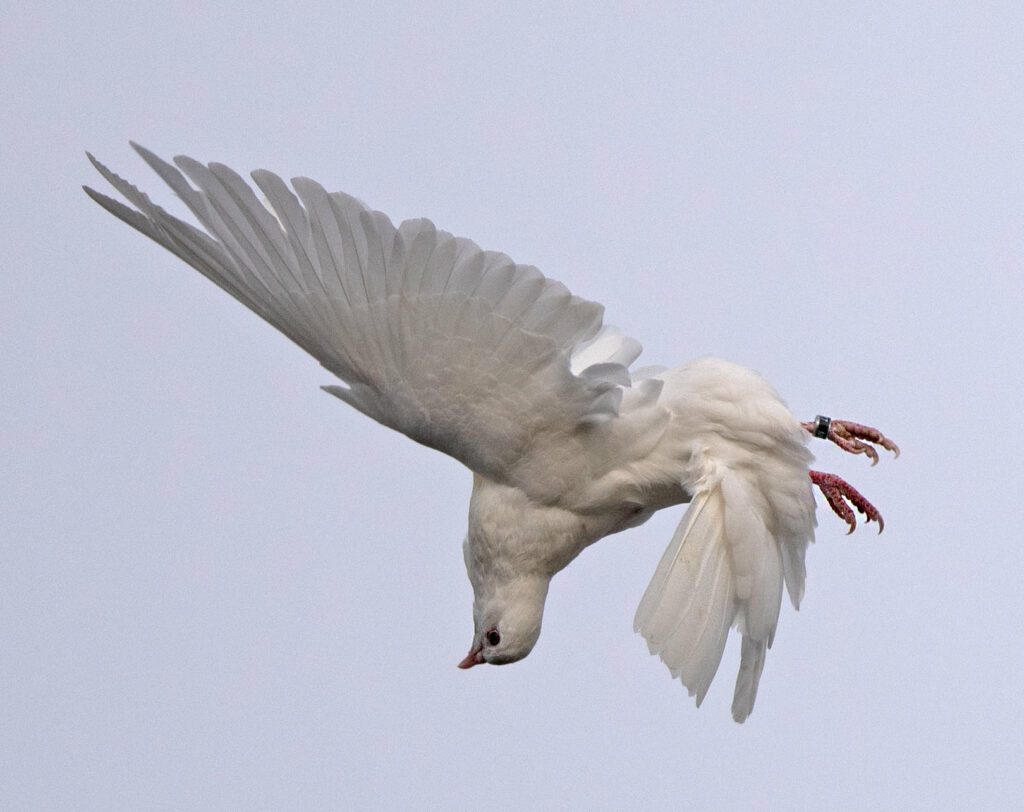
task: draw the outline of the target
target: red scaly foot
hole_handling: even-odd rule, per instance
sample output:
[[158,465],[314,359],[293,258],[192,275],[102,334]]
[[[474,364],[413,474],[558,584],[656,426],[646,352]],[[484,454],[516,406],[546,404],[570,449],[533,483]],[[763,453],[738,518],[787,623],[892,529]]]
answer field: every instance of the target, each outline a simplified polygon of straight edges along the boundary
[[850,421],[833,419],[819,415],[814,421],[802,423],[803,428],[816,437],[830,440],[844,450],[854,454],[866,454],[875,466],[879,460],[878,453],[871,442],[893,453],[895,457],[899,457],[900,451],[897,445],[886,437],[877,429]]
[[819,487],[834,512],[849,525],[848,534],[852,533],[857,525],[855,516],[850,505],[866,516],[866,522],[877,521],[880,534],[884,528],[884,521],[878,510],[861,494],[851,485],[836,475],[813,470],[809,472],[811,481]]
[[[878,464],[879,456],[874,444],[886,449],[898,457],[900,452],[898,446],[875,428],[844,420],[834,420],[820,415],[812,422],[802,423],[803,428],[816,437],[829,440],[850,453],[868,455],[872,465]],[[877,521],[880,534],[884,528],[884,522],[878,510],[850,484],[836,475],[810,470],[810,477],[813,483],[820,488],[833,511],[848,524],[850,534],[856,527],[856,519],[850,504],[867,517],[867,521]]]

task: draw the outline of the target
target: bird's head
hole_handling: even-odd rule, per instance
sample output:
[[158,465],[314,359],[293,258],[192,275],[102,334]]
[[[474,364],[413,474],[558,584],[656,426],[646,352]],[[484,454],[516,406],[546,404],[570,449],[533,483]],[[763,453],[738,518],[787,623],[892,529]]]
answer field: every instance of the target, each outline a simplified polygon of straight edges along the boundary
[[548,586],[548,578],[518,577],[496,587],[477,591],[474,601],[474,634],[469,653],[457,666],[464,669],[483,663],[498,665],[511,663],[525,658],[531,651],[539,638],[544,607]]

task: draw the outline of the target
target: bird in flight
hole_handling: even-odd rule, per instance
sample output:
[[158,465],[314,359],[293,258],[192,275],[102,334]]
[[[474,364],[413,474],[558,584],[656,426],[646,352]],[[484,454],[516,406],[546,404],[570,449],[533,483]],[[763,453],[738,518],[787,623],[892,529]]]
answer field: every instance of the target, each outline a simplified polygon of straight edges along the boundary
[[577,297],[538,270],[440,230],[424,218],[399,224],[347,194],[329,193],[307,177],[287,183],[264,169],[250,175],[264,200],[238,174],[221,164],[176,157],[171,164],[136,144],[132,146],[189,208],[205,231],[174,217],[90,156],[95,167],[130,206],[85,187],[97,203],[189,264],[307,351],[340,381],[323,389],[384,425],[457,459],[474,473],[463,556],[474,594],[472,643],[459,667],[512,663],[528,656],[538,639],[550,580],[588,546],[607,536],[640,525],[663,507],[689,505],[639,605],[633,626],[700,705],[718,669],[730,627],[741,636],[741,660],[731,709],[740,723],[752,712],[766,653],[774,638],[784,586],[796,608],[804,594],[805,554],[816,524],[813,486],[819,487],[831,507],[854,530],[855,509],[882,528],[880,512],[849,484],[835,475],[811,470],[807,441],[814,435],[878,462],[877,446],[899,454],[896,445],[871,426],[820,417],[801,424],[762,377],[733,363],[707,357],[674,369],[632,366],[642,349],[638,341],[603,323],[603,306]]

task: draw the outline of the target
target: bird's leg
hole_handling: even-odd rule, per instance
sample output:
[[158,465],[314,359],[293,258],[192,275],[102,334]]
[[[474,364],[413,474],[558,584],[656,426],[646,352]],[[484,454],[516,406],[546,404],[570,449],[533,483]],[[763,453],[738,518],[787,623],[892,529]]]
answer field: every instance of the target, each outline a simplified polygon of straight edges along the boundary
[[[816,437],[829,440],[845,451],[855,454],[866,454],[873,465],[878,462],[879,456],[874,444],[879,446],[899,457],[899,447],[875,428],[844,420],[834,420],[820,415],[812,422],[802,423],[803,428]],[[836,475],[810,470],[810,479],[822,492],[834,512],[849,525],[849,534],[856,528],[856,520],[851,505],[870,520],[878,522],[880,533],[884,528],[884,522],[878,510],[850,484]]]
[[848,535],[856,528],[856,520],[851,505],[867,517],[866,522],[877,521],[880,534],[884,528],[884,521],[878,510],[861,494],[850,484],[836,475],[813,470],[809,472],[811,481],[820,489],[834,512],[849,525]]
[[855,454],[866,454],[873,465],[878,463],[879,455],[872,443],[892,452],[896,458],[900,452],[898,446],[886,437],[877,429],[850,421],[833,419],[819,415],[813,422],[805,422],[801,424],[803,428],[816,437],[829,440],[847,452]]

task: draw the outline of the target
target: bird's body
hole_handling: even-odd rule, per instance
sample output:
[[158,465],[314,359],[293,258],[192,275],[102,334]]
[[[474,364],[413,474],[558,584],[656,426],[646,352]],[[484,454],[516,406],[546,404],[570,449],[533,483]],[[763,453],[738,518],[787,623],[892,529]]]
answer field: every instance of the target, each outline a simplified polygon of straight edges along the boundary
[[643,522],[662,507],[691,502],[636,614],[635,627],[700,703],[716,671],[730,627],[737,626],[744,642],[732,713],[741,722],[752,709],[765,653],[775,634],[784,583],[795,606],[804,590],[804,555],[815,525],[807,426],[800,424],[762,377],[732,363],[706,358],[676,369],[629,370],[641,349],[637,342],[602,324],[602,310],[531,269],[438,230],[427,220],[409,220],[397,227],[347,194],[328,194],[311,180],[296,179],[292,190],[268,171],[252,174],[268,202],[265,206],[242,179],[224,166],[176,158],[178,168],[136,148],[201,221],[207,234],[176,219],[97,162],[96,167],[136,209],[86,189],[97,202],[180,257],[303,347],[344,383],[324,388],[374,419],[463,462],[475,475],[463,556],[474,592],[474,637],[463,665],[511,663],[529,654],[539,635],[549,580],[591,543]]
[[[549,580],[591,543],[642,523],[660,509],[701,497],[700,529],[710,523],[718,532],[699,556],[676,565],[672,577],[655,578],[636,621],[638,631],[655,630],[648,644],[701,700],[718,666],[729,627],[736,623],[749,630],[759,659],[774,635],[784,581],[796,606],[803,594],[805,550],[813,535],[814,504],[807,472],[810,459],[805,432],[767,383],[748,369],[716,359],[704,359],[638,382],[634,398],[624,398],[618,418],[581,431],[573,454],[541,464],[545,479],[518,488],[475,476],[465,548],[466,565],[476,593],[473,656],[484,659],[481,635],[495,620],[486,610],[490,602],[531,607],[525,627],[531,644],[536,641]],[[736,693],[742,716],[748,714],[756,692],[756,681]],[[718,618],[709,619],[704,609],[718,608]],[[677,551],[666,562],[677,562]]]

